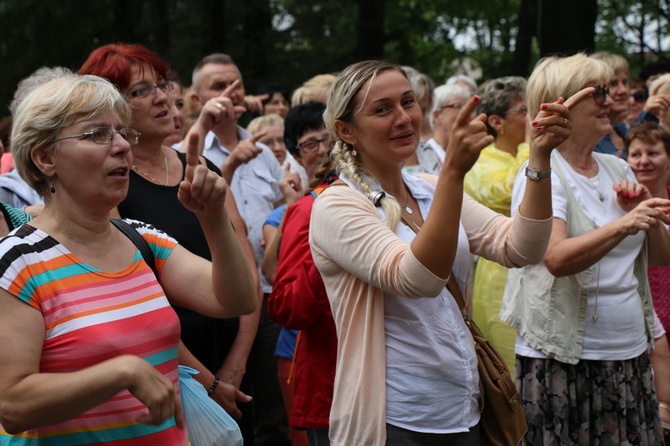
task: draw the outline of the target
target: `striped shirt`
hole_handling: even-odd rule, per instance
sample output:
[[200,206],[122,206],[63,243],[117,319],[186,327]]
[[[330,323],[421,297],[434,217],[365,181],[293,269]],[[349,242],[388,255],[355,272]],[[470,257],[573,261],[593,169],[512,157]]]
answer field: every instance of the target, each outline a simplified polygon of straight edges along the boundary
[[[177,357],[180,329],[178,320],[154,274],[137,249],[133,263],[125,269],[112,273],[98,270],[82,262],[60,243],[44,232],[29,225],[23,225],[0,242],[0,287],[42,313],[45,326],[45,335],[40,366],[40,373],[64,373],[76,371],[124,354],[134,355],[145,359],[178,387],[178,364]],[[125,389],[98,406],[66,422],[27,431],[11,437],[0,427],[0,445],[56,445],[97,444],[130,446],[143,444],[187,445],[186,431],[178,430],[172,417],[159,426],[140,424],[133,420],[148,409]],[[156,266],[159,273],[176,244],[175,240],[150,225],[127,219],[149,244],[156,258]]]

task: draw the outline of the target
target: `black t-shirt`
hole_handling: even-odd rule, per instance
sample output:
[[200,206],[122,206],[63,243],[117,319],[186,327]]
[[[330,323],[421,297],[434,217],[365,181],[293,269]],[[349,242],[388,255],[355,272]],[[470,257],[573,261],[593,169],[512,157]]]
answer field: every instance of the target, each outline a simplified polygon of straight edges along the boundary
[[[194,213],[185,208],[177,198],[178,186],[162,186],[149,181],[131,170],[128,196],[118,207],[121,217],[134,219],[151,224],[176,239],[181,246],[202,257],[211,260],[211,255],[202,228]],[[220,367],[236,337],[239,326],[239,318],[217,319],[206,317],[192,311],[175,306],[181,325],[181,339],[189,350],[214,374]],[[177,153],[183,166],[182,179],[186,165],[186,154]],[[207,167],[220,175],[220,170],[207,159]]]

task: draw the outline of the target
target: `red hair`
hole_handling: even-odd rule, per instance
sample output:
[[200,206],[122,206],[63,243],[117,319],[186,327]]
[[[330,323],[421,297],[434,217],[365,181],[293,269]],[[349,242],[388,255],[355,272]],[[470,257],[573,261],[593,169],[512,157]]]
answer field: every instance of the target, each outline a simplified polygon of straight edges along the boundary
[[99,76],[108,80],[117,87],[120,91],[124,91],[129,85],[131,81],[132,68],[137,65],[142,71],[146,65],[153,70],[160,78],[165,79],[168,68],[160,57],[145,47],[139,44],[116,43],[103,46],[96,49],[91,53],[77,73],[81,75],[87,74]]

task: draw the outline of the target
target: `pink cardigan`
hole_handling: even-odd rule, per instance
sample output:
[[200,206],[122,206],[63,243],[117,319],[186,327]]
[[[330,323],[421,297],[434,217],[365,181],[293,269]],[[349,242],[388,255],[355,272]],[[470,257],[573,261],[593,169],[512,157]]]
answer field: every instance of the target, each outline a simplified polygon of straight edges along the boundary
[[[445,286],[447,278],[436,277],[414,257],[409,245],[398,238],[381,219],[374,205],[360,192],[349,187],[329,187],[315,202],[312,214],[309,237],[313,258],[324,280],[338,333],[338,351],[334,395],[330,418],[330,437],[332,446],[373,445],[383,446],[386,441],[385,332],[383,293],[387,292],[414,298],[438,295]],[[464,194],[461,222],[467,234],[471,252],[510,267],[517,267],[540,262],[544,255],[551,231],[552,219],[540,221],[526,219],[520,216],[510,219],[492,211]],[[434,185],[437,177],[425,177]]]

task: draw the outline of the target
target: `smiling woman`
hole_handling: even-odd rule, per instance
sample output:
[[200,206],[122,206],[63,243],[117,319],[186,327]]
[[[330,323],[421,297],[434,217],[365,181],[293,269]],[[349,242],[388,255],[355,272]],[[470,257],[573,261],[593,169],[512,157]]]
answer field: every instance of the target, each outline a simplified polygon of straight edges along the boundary
[[[141,221],[129,221],[151,248],[156,261],[156,273],[146,264],[133,243],[109,222],[110,211],[127,196],[132,144],[137,142],[137,132],[130,127],[131,107],[113,84],[99,77],[65,74],[34,89],[20,101],[15,111],[12,135],[15,166],[29,184],[46,197],[43,213],[0,241],[0,408],[0,443],[4,445],[41,444],[141,444],[188,445],[178,389],[177,355],[180,332],[179,322],[171,304],[222,319],[253,311],[256,303],[251,268],[234,258],[244,255],[224,208],[226,183],[197,162],[197,141],[189,141],[188,171],[179,188],[179,201],[196,214],[215,254],[213,263],[195,256],[166,234]],[[195,288],[186,290],[186,281],[194,281]]]
[[[480,150],[494,140],[487,134],[483,116],[472,118],[479,97],[464,100],[454,119],[453,130],[439,176],[413,176],[402,173],[403,162],[414,154],[419,140],[422,115],[407,77],[398,66],[379,61],[366,61],[349,66],[339,74],[332,87],[323,119],[333,138],[332,160],[345,186],[326,188],[314,203],[308,236],[314,261],[323,279],[338,334],[337,368],[330,420],[330,438],[333,445],[373,445],[480,444],[480,391],[474,345],[456,302],[445,286],[452,273],[462,290],[467,282],[470,252],[512,267],[540,261],[549,238],[551,223],[550,182],[540,181],[529,183],[528,197],[517,217],[510,219],[479,204],[463,193],[463,177],[479,156]],[[535,118],[546,128],[531,141],[530,161],[537,170],[547,171],[551,150],[570,133],[561,125],[569,111],[562,103],[551,103]]]

